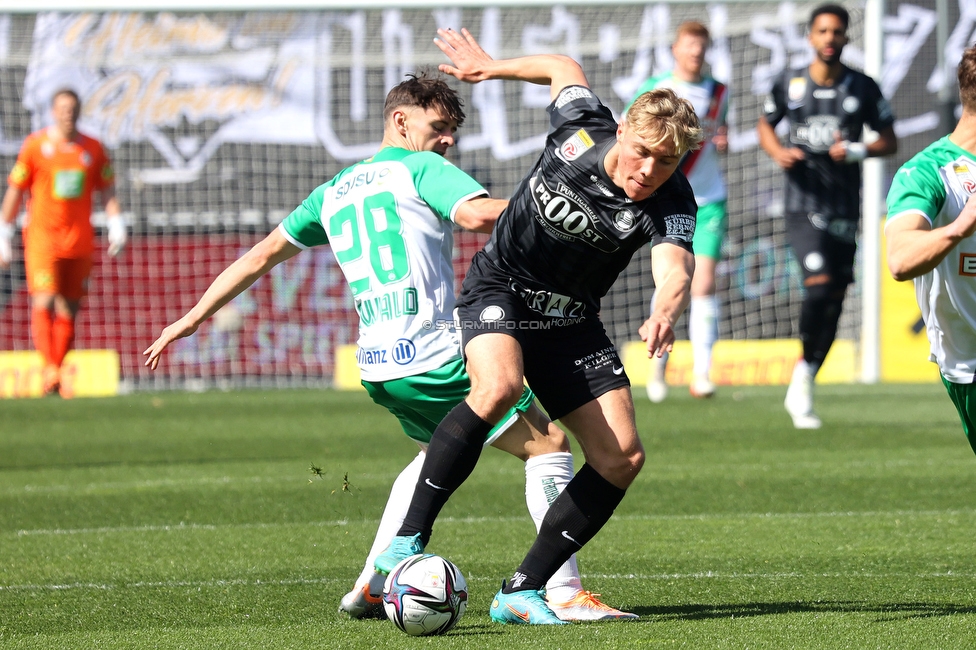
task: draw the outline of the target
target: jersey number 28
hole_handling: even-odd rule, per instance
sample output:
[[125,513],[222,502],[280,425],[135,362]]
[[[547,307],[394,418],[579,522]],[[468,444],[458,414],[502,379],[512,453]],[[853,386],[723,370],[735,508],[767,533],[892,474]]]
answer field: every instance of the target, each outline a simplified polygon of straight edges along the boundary
[[[373,277],[382,285],[394,283],[406,277],[410,271],[405,242],[400,233],[402,221],[396,210],[395,196],[388,191],[365,197],[361,206],[349,205],[336,212],[329,220],[329,238],[334,245],[340,241],[348,241],[349,245],[341,250],[334,249],[337,260],[344,268],[364,256],[364,237]],[[368,276],[358,279],[348,279],[354,296],[371,289],[371,280]]]

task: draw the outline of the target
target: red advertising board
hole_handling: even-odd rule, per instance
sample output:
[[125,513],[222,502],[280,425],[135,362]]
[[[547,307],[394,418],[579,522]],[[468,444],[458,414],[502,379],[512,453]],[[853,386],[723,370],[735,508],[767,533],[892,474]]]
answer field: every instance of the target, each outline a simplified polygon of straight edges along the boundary
[[[306,251],[272,270],[186,339],[175,342],[165,354],[155,374],[144,367],[143,352],[167,325],[181,317],[193,306],[217,275],[265,235],[183,234],[133,236],[125,252],[116,259],[109,258],[101,247],[97,252],[88,294],[77,323],[76,349],[116,349],[120,355],[121,380],[138,383],[152,382],[154,376],[162,380],[207,381],[240,378],[311,380],[332,378],[335,346],[356,341],[358,317],[342,275],[328,246]],[[14,260],[13,286],[0,300],[0,350],[30,350],[30,308],[23,277],[22,260]],[[461,232],[457,238],[456,269],[466,269],[472,255],[485,242],[482,236]]]

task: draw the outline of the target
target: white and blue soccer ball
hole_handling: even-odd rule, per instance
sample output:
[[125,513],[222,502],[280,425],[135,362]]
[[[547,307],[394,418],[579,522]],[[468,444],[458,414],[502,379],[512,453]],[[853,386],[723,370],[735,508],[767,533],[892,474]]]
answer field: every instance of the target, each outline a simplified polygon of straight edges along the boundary
[[436,635],[445,633],[454,627],[465,611],[468,596],[466,581],[457,566],[445,558],[430,554],[418,554],[403,560],[390,573],[385,583],[382,597],[386,614],[401,630],[412,636]]

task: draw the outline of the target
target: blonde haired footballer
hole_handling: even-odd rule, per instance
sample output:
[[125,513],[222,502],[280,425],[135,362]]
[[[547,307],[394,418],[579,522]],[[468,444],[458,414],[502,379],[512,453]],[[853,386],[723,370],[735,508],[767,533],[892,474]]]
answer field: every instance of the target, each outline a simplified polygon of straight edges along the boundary
[[[507,201],[491,199],[476,181],[444,158],[464,117],[459,97],[443,80],[423,75],[406,80],[389,91],[384,110],[384,138],[379,151],[371,158],[351,166],[317,188],[265,239],[220,274],[197,304],[183,318],[168,327],[146,352],[148,365],[155,368],[163,351],[172,341],[193,334],[202,322],[276,265],[311,247],[329,244],[351,290],[359,317],[358,361],[363,384],[374,401],[396,415],[405,433],[420,446],[420,452],[395,480],[370,552],[353,589],[340,600],[339,611],[356,619],[380,614],[383,575],[374,572],[374,558],[387,546],[403,520],[426,458],[438,448],[430,439],[436,425],[471,390],[454,327],[453,227],[489,233]],[[573,477],[573,461],[566,435],[534,405],[532,391],[525,390],[518,402],[482,440],[525,461],[525,501],[538,529],[551,501]],[[548,585],[554,609],[567,620],[592,620],[637,617],[607,606],[582,587],[574,556],[563,563]]]

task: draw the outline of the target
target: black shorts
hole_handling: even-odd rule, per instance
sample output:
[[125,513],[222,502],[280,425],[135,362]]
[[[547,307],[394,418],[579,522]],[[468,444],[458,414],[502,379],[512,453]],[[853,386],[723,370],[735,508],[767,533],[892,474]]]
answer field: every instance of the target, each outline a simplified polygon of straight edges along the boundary
[[831,276],[833,284],[847,285],[853,282],[858,219],[844,219],[836,217],[828,219],[817,213],[786,213],[786,234],[788,243],[793,250],[801,267],[804,279],[814,276],[826,274]]
[[503,333],[515,338],[522,349],[525,378],[552,420],[557,420],[614,388],[631,385],[615,348],[596,314],[587,314],[581,303],[568,297],[538,288],[533,288],[500,274],[479,272],[473,265],[465,280],[457,308],[458,323],[462,339],[462,350],[473,338],[486,333]]

